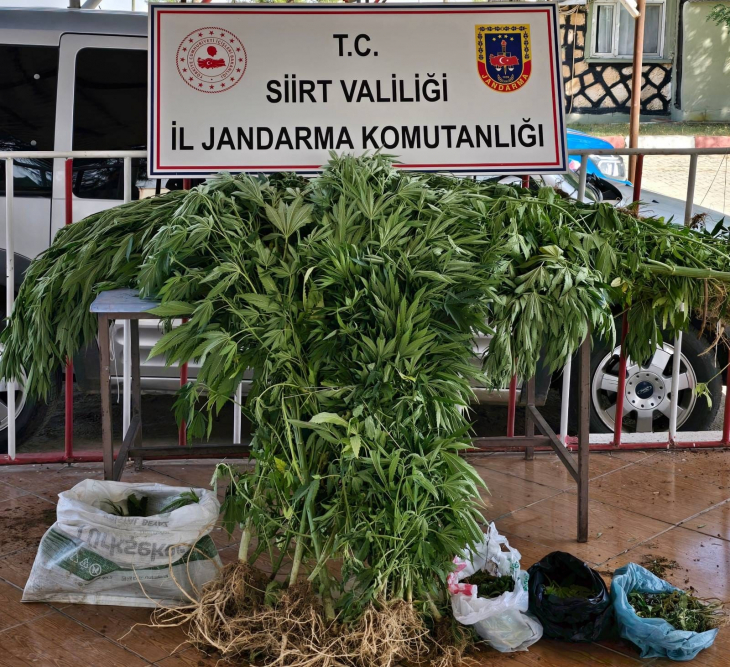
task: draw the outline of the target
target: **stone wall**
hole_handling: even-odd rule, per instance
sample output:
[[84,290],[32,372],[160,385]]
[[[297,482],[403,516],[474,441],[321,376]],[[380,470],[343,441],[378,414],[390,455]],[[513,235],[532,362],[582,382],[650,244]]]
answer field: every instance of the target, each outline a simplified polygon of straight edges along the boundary
[[[590,52],[586,40],[586,30],[587,12],[583,6],[578,11],[569,15],[561,14],[562,71],[565,85],[566,113],[588,114],[629,113],[631,89],[632,66],[621,62],[615,65],[588,63],[583,57]],[[642,67],[641,113],[649,115],[668,115],[670,110],[672,69],[670,65],[653,64]]]

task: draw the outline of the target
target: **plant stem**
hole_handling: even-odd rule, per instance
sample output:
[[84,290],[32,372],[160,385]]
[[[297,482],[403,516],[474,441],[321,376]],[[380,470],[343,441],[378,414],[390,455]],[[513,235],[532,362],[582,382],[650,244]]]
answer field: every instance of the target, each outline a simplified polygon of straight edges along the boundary
[[433,616],[436,621],[440,621],[442,618],[442,616],[432,599],[430,595],[431,594],[427,594],[427,599],[429,607]]
[[331,593],[331,584],[329,574],[324,567],[320,572],[320,579],[322,587],[322,596],[326,619],[329,621],[335,620],[335,614],[333,601]]
[[241,542],[239,548],[238,557],[240,561],[247,561],[248,553],[249,548],[252,536],[251,521],[249,516],[246,521],[245,527],[242,534]]
[[285,556],[288,552],[291,541],[291,535],[288,535],[287,538],[286,543],[280,552],[275,564],[273,564],[271,573],[269,578],[272,582],[278,573],[282,563]]
[[289,586],[293,586],[297,580],[301,563],[303,557],[304,541],[304,536],[306,528],[307,514],[306,509],[303,511],[300,525],[299,536],[297,537],[294,558],[290,575]]
[[267,545],[265,541],[260,541],[256,548],[252,550],[248,557],[248,561],[249,565],[254,565],[257,561],[261,554],[267,549]]
[[[252,536],[252,523],[250,513],[246,520],[241,540],[238,556],[239,560],[244,561],[248,560],[248,553]],[[253,507],[257,502],[260,494],[261,482],[261,477],[259,476],[251,503]],[[257,461],[257,469],[259,465]]]
[[668,265],[654,260],[648,259],[646,263],[639,264],[641,268],[645,268],[653,273],[661,275],[673,275],[681,277],[705,279],[716,279],[725,282],[730,282],[730,272],[719,271],[707,269]]

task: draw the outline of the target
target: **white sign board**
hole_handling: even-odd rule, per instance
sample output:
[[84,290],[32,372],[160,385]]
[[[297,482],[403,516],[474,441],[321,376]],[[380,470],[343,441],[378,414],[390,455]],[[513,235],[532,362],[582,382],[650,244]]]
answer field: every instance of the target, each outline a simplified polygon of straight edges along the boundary
[[557,5],[551,2],[497,4],[381,5],[214,5],[208,4],[150,5],[149,48],[150,83],[149,176],[203,176],[222,171],[318,171],[332,151],[359,154],[378,150],[396,156],[402,167],[414,170],[513,174],[563,172],[567,167]]

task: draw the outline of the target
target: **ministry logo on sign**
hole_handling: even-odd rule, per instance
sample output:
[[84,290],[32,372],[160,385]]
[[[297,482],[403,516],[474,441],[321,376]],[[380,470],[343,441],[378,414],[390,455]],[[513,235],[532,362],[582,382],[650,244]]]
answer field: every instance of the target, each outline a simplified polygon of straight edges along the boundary
[[523,25],[475,25],[477,66],[481,80],[490,88],[498,92],[512,92],[519,89],[528,82],[531,72],[531,47],[529,26]]
[[229,31],[216,27],[205,27],[192,32],[183,39],[177,50],[177,68],[180,75],[189,86],[200,92],[211,93],[220,93],[231,88],[239,82],[245,73],[247,62],[247,57],[245,49],[239,38]]

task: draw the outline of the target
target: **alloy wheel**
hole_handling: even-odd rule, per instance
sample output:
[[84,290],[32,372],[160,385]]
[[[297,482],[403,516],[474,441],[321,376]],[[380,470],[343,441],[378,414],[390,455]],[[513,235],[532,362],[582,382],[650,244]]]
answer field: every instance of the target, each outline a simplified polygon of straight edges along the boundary
[[[680,370],[677,388],[672,387],[672,368],[675,351],[672,345],[666,343],[657,349],[648,364],[640,366],[628,358],[623,410],[623,429],[636,432],[655,432],[668,430],[671,399],[673,389],[679,392],[677,427],[681,426],[689,417],[696,403],[697,397],[694,390],[697,385],[696,374],[684,354],[680,353]],[[601,360],[594,374],[591,388],[593,405],[597,415],[607,428],[614,430],[617,394],[620,345]]]

